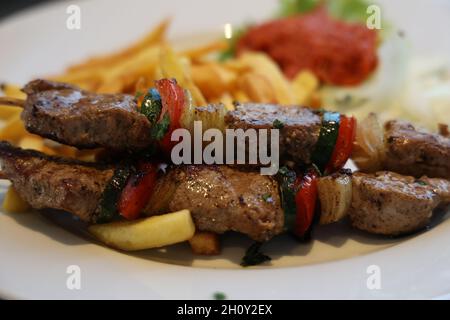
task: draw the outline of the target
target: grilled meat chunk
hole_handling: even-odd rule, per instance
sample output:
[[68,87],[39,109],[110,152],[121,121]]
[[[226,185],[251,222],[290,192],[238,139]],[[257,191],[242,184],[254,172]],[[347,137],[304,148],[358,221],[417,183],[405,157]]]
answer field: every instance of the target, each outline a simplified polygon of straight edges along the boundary
[[387,235],[398,235],[412,232],[420,229],[426,226],[432,214],[433,209],[437,207],[441,201],[440,197],[435,191],[433,187],[409,176],[404,176],[394,173],[385,171],[381,171],[374,174],[354,173],[352,177],[352,200],[349,213],[352,226],[371,233]]
[[437,178],[429,178],[425,176],[419,179],[419,182],[422,182],[428,185],[433,188],[434,191],[440,196],[441,202],[442,204],[446,205],[450,203],[450,181],[448,180]]
[[417,177],[424,175],[431,177],[440,177],[450,179],[450,138],[438,134],[434,134],[421,130],[417,129],[411,124],[406,122],[393,120],[385,123],[385,153],[383,161],[383,169]]
[[150,131],[151,125],[147,118],[137,110],[136,100],[131,95],[119,94],[101,94],[89,93],[69,84],[37,79],[27,84],[22,90],[28,95],[22,116],[22,118],[28,131],[65,144],[81,148],[87,148],[104,147],[115,150],[137,150],[145,148],[151,144]]
[[[257,172],[242,171],[224,166],[178,166],[172,168],[159,178],[153,195],[145,211],[151,214],[187,209],[191,210],[196,226],[201,230],[221,233],[230,230],[246,234],[256,240],[264,241],[281,232],[283,227],[283,218],[277,182],[273,178],[261,175]],[[114,171],[112,167],[67,160],[57,157],[49,157],[39,152],[12,147],[8,142],[0,142],[0,160],[3,172],[24,199],[35,209],[49,208],[62,210],[70,212],[86,222],[95,222],[99,204],[104,190],[113,175]]]
[[231,230],[246,234],[258,241],[266,241],[283,230],[284,217],[279,194],[278,184],[272,177],[260,175],[259,172],[242,171],[237,169],[225,166],[196,166],[190,165],[173,168],[159,181],[151,200],[145,210],[147,214],[154,214],[160,211],[174,211],[188,208],[191,212],[195,223],[199,230],[221,233]]
[[0,159],[3,172],[23,198],[34,208],[38,209],[49,208],[58,209],[70,212],[84,221],[89,222],[93,220],[100,199],[103,191],[113,174],[113,169],[105,167],[96,166],[76,161],[71,161],[56,157],[50,157],[38,152],[16,148],[5,142],[0,142]]
[[280,129],[280,134],[279,151],[283,158],[301,163],[311,163],[311,156],[319,137],[321,125],[321,117],[308,108],[295,106],[283,107],[271,104],[250,104],[236,104],[236,109],[227,113],[225,117],[225,122],[228,128],[237,129],[241,128],[245,130],[250,128],[259,129],[271,129],[276,127]]

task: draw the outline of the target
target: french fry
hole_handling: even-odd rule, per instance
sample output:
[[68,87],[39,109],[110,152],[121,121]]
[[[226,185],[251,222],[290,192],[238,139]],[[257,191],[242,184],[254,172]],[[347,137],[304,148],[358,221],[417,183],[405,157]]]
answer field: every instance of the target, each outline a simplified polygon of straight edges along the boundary
[[2,120],[6,120],[14,116],[20,115],[21,111],[22,111],[21,108],[10,106],[4,105],[0,105],[0,119]]
[[196,232],[195,234],[189,241],[190,246],[193,253],[199,255],[219,255],[221,250],[219,237],[217,234],[210,232]]
[[224,92],[220,98],[218,98],[216,102],[224,104],[225,107],[227,111],[231,111],[235,109],[235,107],[233,103],[233,98],[229,92]]
[[291,83],[294,94],[296,99],[295,103],[297,104],[304,105],[308,104],[311,100],[312,96],[317,90],[319,86],[319,80],[312,72],[308,71],[300,71],[294,78]]
[[181,86],[187,89],[191,92],[193,100],[194,105],[199,106],[206,105],[207,103],[203,95],[199,89],[194,83],[189,72],[186,70],[188,69],[186,65],[183,65],[182,59],[178,57],[170,46],[167,45],[162,48],[160,56],[160,70],[162,78],[175,78]]
[[[13,98],[21,99],[25,99],[26,95],[22,92],[19,86],[14,85],[6,83],[4,83],[0,85],[1,90],[4,94],[5,96]],[[14,106],[0,105],[0,119],[2,120],[6,120],[21,113],[21,108],[15,107]]]
[[222,96],[224,92],[227,92],[231,90],[237,78],[237,74],[233,72],[217,63],[209,62],[211,63],[207,63],[199,65],[193,65],[191,68],[192,78],[194,83],[201,91],[205,97],[209,100]]
[[44,143],[44,152],[48,154],[50,154],[48,150],[49,149],[53,152],[61,156],[67,157],[70,158],[75,158],[77,154],[78,151],[79,150],[71,146],[61,145],[55,148],[48,147],[45,143],[45,140]]
[[190,214],[189,210],[182,210],[177,212],[131,221],[124,221],[93,225],[89,227],[89,231],[102,242],[112,247],[127,251],[133,251],[161,247],[177,243],[186,241],[193,237],[195,232],[195,226]]
[[97,68],[103,68],[110,67],[117,64],[127,60],[133,56],[139,53],[156,44],[163,42],[166,36],[167,31],[170,24],[170,19],[165,19],[155,27],[152,31],[145,35],[142,39],[138,41],[134,44],[118,52],[109,55],[94,57],[80,64],[72,66],[68,68],[68,74],[75,71],[86,70],[91,70]]
[[243,54],[239,58],[240,62],[247,66],[255,73],[257,73],[263,76],[269,81],[271,86],[274,90],[277,104],[278,103],[286,105],[290,105],[294,103],[295,99],[289,82],[274,61],[270,57],[265,54],[261,53],[248,52]]
[[242,103],[249,102],[250,100],[250,99],[246,93],[242,90],[241,89],[237,89],[232,91],[232,95],[235,101]]
[[21,213],[30,210],[30,207],[28,203],[24,200],[22,198],[17,192],[14,188],[13,186],[10,186],[7,191],[3,200],[2,206],[5,211],[13,213]]
[[27,132],[20,117],[20,114],[17,114],[8,119],[4,126],[0,129],[0,140],[4,140],[8,141],[12,143],[17,143],[23,136],[27,134]]
[[95,92],[102,82],[105,77],[103,74],[105,73],[105,69],[99,68],[94,70],[86,70],[84,69],[73,72],[51,77],[49,79],[54,81],[65,82],[73,84],[78,86],[86,90]]
[[39,151],[49,155],[54,155],[58,153],[50,147],[46,145],[45,144],[45,140],[42,138],[36,135],[34,135],[27,133],[20,140],[18,144],[18,146],[22,148],[23,149],[29,149]]
[[249,65],[238,59],[230,59],[232,60],[228,60],[222,63],[222,65],[231,71],[241,74],[247,72],[251,71],[252,69]]
[[19,86],[7,83],[2,83],[0,86],[1,87],[1,91],[3,92],[5,96],[11,97],[19,99],[24,99],[26,98],[26,94],[25,93],[21,91],[21,87]]
[[244,91],[251,101],[256,102],[274,103],[278,102],[277,100],[276,89],[272,85],[271,81],[265,76],[261,74],[252,72],[245,74],[239,78],[237,86]]
[[76,158],[79,160],[87,162],[96,162],[97,160],[97,154],[103,149],[94,149],[86,150],[88,149],[84,150],[77,150],[75,154],[75,158]]
[[29,135],[27,134],[20,139],[18,146],[24,149],[28,149],[40,151],[42,152],[44,149],[44,141],[41,137]]
[[223,40],[218,40],[220,41],[216,41],[209,43],[208,43],[199,47],[193,48],[186,50],[182,51],[180,55],[185,56],[192,60],[200,59],[212,53],[220,51],[225,49],[229,46],[227,42]]
[[161,47],[159,46],[152,46],[143,50],[131,59],[124,60],[114,66],[103,73],[102,74],[104,82],[100,86],[97,91],[103,93],[119,93],[124,91],[128,87],[132,86],[139,77],[153,75],[155,69],[160,57]]

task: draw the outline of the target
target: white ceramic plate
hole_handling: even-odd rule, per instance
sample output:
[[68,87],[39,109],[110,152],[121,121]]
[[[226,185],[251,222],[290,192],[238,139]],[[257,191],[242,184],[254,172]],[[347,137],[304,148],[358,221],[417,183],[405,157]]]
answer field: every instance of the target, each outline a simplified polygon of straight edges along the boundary
[[[273,257],[272,266],[243,269],[237,265],[250,241],[237,235],[225,236],[223,256],[211,258],[193,257],[187,245],[183,244],[162,250],[151,250],[136,254],[120,253],[91,242],[86,237],[59,227],[58,223],[66,224],[68,217],[58,217],[56,223],[35,213],[15,214],[0,213],[0,297],[13,298],[131,298],[144,299],[177,298],[183,299],[212,298],[215,292],[224,292],[228,298],[283,299],[312,298],[434,298],[450,294],[450,252],[447,245],[450,241],[450,221],[446,220],[427,232],[403,239],[386,239],[360,233],[343,224],[318,228],[313,243],[303,245],[283,236],[268,244],[265,251]],[[261,20],[270,15],[277,4],[273,0],[244,1],[240,0],[214,1],[201,0],[131,1],[102,1],[79,1],[82,15],[81,30],[73,31],[66,29],[66,7],[78,1],[61,2],[43,6],[12,17],[0,23],[0,42],[2,46],[0,64],[0,79],[22,84],[34,77],[58,72],[70,63],[79,61],[90,55],[121,47],[142,35],[161,19],[168,16],[173,16],[172,37],[193,43],[202,34],[220,33],[224,24]],[[383,13],[408,35],[414,55],[450,54],[450,43],[443,33],[450,28],[450,1],[397,1],[385,1]],[[66,285],[68,277],[67,268],[72,265],[79,266],[81,271],[81,290],[69,290]],[[367,285],[369,267],[375,265],[380,271],[381,286],[380,290],[370,290]],[[0,187],[3,196],[5,184]]]

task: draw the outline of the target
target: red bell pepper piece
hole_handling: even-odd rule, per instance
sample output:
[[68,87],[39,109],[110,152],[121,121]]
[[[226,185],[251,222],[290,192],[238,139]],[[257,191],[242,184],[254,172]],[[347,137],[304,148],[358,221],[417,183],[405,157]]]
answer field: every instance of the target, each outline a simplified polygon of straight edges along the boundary
[[294,233],[297,237],[304,238],[307,234],[311,227],[313,222],[316,204],[317,194],[317,183],[318,175],[314,170],[310,170],[302,177],[297,178],[296,184],[299,189],[298,190],[295,197],[296,207],[296,216],[294,228]]
[[354,117],[349,117],[341,115],[340,121],[340,125],[338,133],[338,137],[330,160],[325,169],[325,173],[331,173],[340,170],[345,164],[349,158],[352,152],[353,144],[356,134],[356,130],[357,122]]
[[118,204],[118,210],[123,217],[129,220],[132,220],[138,218],[142,210],[149,200],[155,187],[158,168],[157,164],[145,162],[138,165],[138,171],[128,179],[127,183],[121,194]]
[[160,117],[160,121],[167,112],[170,118],[170,124],[169,129],[161,141],[161,146],[163,150],[169,153],[176,142],[171,141],[171,135],[174,130],[181,127],[180,121],[185,105],[185,94],[183,88],[178,85],[175,79],[163,79],[155,81],[155,84],[161,96],[162,104],[162,108]]

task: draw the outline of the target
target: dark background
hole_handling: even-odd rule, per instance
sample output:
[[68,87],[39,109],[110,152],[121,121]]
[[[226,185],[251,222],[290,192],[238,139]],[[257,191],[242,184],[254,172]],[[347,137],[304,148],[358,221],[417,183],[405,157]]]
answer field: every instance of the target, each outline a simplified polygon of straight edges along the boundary
[[57,1],[55,0],[10,0],[6,1],[2,1],[0,5],[0,20],[4,19],[6,17],[11,14],[15,13],[26,8],[37,5],[41,3],[53,1]]

